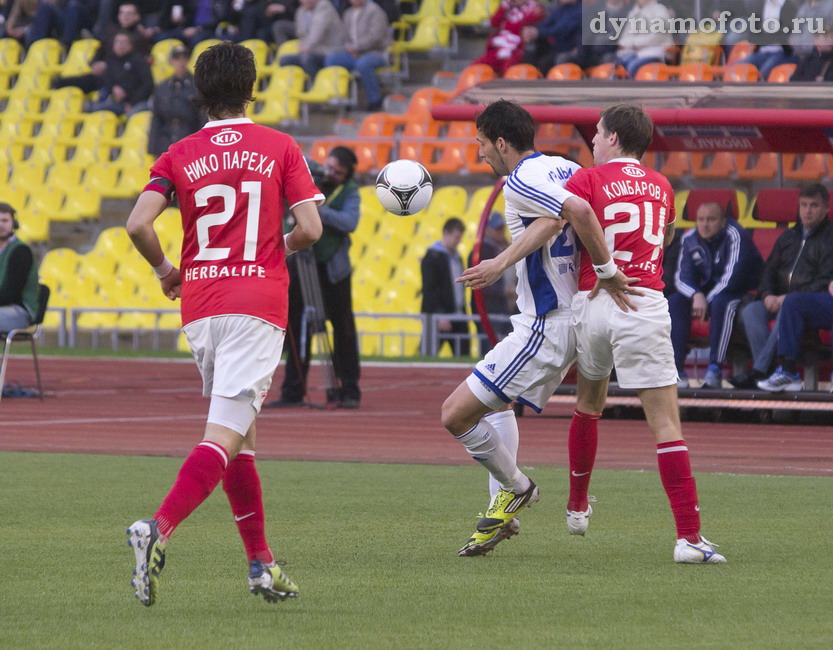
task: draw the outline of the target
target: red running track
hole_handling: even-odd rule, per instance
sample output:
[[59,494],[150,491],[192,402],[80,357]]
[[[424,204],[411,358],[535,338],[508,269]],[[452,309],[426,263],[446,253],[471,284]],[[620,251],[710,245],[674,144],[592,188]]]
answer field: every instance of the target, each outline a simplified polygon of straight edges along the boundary
[[[19,451],[185,456],[201,437],[208,401],[201,397],[201,382],[193,361],[47,358],[40,360],[47,399],[3,399],[0,403],[0,450]],[[469,367],[417,366],[398,364],[391,366],[365,365],[362,370],[363,401],[359,410],[264,409],[258,421],[258,454],[259,458],[394,463],[465,464],[472,462],[464,451],[439,424],[439,409],[444,399],[469,372]],[[833,476],[833,434],[828,427],[689,422],[683,424],[695,472],[715,472]],[[602,419],[597,468],[655,470],[655,445],[643,421]],[[520,420],[521,433],[520,464],[566,466],[570,407],[549,407],[543,416],[528,414]],[[35,382],[30,360],[20,356],[11,360],[8,379],[31,387]],[[310,375],[313,385],[320,381],[315,367]],[[268,399],[275,398],[275,385]]]

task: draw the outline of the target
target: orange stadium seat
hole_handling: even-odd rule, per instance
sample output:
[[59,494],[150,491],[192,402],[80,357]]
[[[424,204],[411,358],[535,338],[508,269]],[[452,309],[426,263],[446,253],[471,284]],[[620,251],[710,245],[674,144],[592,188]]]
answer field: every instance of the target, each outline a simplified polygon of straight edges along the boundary
[[711,65],[703,63],[688,63],[679,66],[677,70],[677,80],[687,82],[714,81],[714,72]]
[[606,63],[587,69],[587,74],[590,79],[623,79],[628,76],[624,67],[613,63]]
[[511,66],[506,70],[503,76],[505,79],[524,80],[534,80],[543,78],[541,72],[533,65],[524,63],[520,63]]
[[743,179],[768,179],[775,178],[778,172],[778,154],[774,153],[749,154],[745,153],[739,153],[735,155],[736,171],[737,177]]
[[751,55],[755,50],[756,46],[746,41],[742,41],[733,46],[726,61],[726,65],[730,66]]
[[669,152],[666,156],[659,171],[665,176],[671,178],[679,178],[686,175],[690,172],[690,158],[688,152]]
[[692,154],[690,162],[691,166],[691,174],[697,178],[728,178],[734,174],[735,170],[735,162],[734,155],[729,152],[719,152],[712,154]]
[[670,80],[672,77],[673,68],[662,63],[649,63],[639,68],[635,77],[635,81],[661,81]]
[[760,73],[757,67],[749,63],[736,63],[729,66],[724,70],[723,79],[724,82],[741,82],[745,83],[752,82],[756,82],[760,80]]
[[404,114],[388,114],[388,119],[390,119],[394,125],[404,125],[416,119],[423,119],[430,114],[431,108],[435,105],[448,100],[449,94],[433,86],[428,86],[417,90],[413,93]]
[[550,68],[546,76],[547,79],[552,80],[580,80],[583,78],[584,74],[583,70],[578,65],[570,63],[566,63],[564,64],[556,65]]
[[770,72],[768,76],[767,81],[771,83],[784,83],[789,81],[797,66],[795,63],[786,63],[774,67]]
[[484,64],[471,64],[462,71],[459,76],[453,94],[458,94],[472,87],[493,79],[497,77],[497,75],[491,66]]
[[783,154],[782,166],[784,178],[792,180],[817,181],[822,179],[825,174],[825,165],[826,159],[829,163],[829,154],[817,154]]

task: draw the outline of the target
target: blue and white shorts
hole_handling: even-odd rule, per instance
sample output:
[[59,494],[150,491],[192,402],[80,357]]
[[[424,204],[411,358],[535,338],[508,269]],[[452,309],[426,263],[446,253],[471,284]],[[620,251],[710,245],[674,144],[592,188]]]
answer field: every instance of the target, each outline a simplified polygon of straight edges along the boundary
[[473,394],[485,405],[496,410],[513,401],[529,406],[537,412],[541,411],[563,380],[576,358],[575,338],[570,325],[571,311],[567,309],[553,311],[545,315],[536,317],[520,314],[512,317],[513,331],[493,348],[477,365],[466,381]]

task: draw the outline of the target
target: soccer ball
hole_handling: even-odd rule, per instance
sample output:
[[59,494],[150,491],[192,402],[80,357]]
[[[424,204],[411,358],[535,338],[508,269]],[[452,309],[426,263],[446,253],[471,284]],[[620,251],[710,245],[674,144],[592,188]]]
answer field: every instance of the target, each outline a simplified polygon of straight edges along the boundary
[[401,216],[412,215],[426,207],[432,195],[433,189],[432,179],[426,169],[419,163],[412,160],[403,159],[389,163],[380,171],[376,181],[376,194],[383,207],[391,213]]

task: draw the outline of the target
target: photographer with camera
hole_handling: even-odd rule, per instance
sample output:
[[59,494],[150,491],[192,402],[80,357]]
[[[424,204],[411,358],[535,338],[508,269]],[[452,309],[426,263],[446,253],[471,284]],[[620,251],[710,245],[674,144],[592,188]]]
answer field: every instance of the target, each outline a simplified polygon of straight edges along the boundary
[[[357,335],[352,305],[351,282],[352,269],[349,256],[350,240],[349,234],[357,228],[360,212],[360,198],[358,185],[353,179],[357,158],[350,148],[336,145],[329,153],[323,164],[308,160],[313,179],[326,198],[324,204],[318,207],[324,232],[312,249],[316,264],[325,313],[333,328],[333,368],[339,387],[336,394],[327,394],[327,403],[335,402],[341,408],[359,408],[361,394],[358,384],[360,373]],[[287,354],[284,379],[279,400],[268,403],[266,407],[277,408],[303,405],[306,392],[306,380],[309,366],[311,337],[306,336],[306,353],[302,361],[300,350],[300,336],[305,305],[299,279],[298,255],[287,259],[290,277],[289,298],[289,319],[285,347]]]

